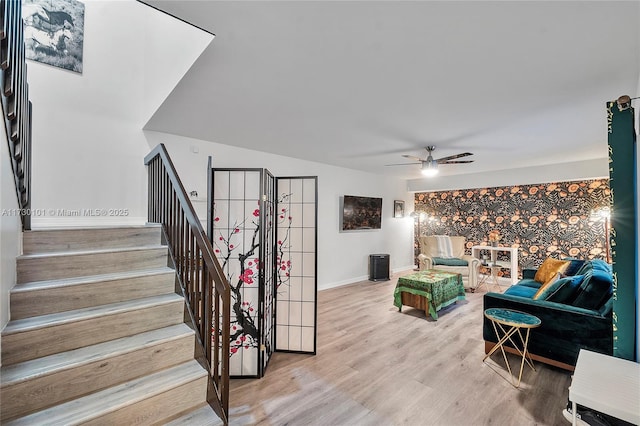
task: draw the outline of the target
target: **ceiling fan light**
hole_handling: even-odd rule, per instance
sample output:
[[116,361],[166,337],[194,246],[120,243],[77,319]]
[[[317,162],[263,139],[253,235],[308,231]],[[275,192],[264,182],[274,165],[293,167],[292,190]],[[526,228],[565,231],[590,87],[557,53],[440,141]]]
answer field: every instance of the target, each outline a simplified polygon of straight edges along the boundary
[[437,163],[433,162],[428,162],[428,161],[423,163],[422,168],[422,174],[427,177],[432,177],[438,174],[438,172]]

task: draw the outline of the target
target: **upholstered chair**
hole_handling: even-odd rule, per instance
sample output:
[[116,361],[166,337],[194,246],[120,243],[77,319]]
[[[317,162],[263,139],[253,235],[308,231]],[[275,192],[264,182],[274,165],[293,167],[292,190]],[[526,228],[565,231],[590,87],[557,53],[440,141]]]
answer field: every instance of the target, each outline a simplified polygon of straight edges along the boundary
[[451,246],[451,255],[454,257],[444,258],[442,255],[441,247],[439,247],[436,236],[420,236],[419,239],[421,253],[418,257],[420,270],[435,269],[458,273],[461,274],[466,288],[473,290],[477,287],[479,269],[481,261],[473,256],[465,254],[466,237],[462,236],[450,236]]

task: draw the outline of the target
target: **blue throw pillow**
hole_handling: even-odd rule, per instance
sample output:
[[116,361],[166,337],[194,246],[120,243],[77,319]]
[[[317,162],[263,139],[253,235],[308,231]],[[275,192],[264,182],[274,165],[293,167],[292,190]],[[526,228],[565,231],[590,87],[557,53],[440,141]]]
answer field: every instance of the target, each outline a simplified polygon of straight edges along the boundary
[[584,277],[583,275],[574,275],[574,276],[563,278],[557,281],[560,283],[555,290],[549,294],[545,300],[558,303],[571,304],[579,292],[579,289]]
[[576,275],[584,275],[592,271],[593,267],[593,265],[592,261],[585,261],[583,264],[575,274]]
[[465,260],[457,258],[449,258],[433,257],[432,259],[433,265],[452,266],[468,266],[468,262]]
[[603,260],[599,259],[594,259],[592,260],[591,261],[592,267],[594,271],[601,271],[610,274],[612,274],[612,266],[608,263]]
[[535,300],[547,300],[549,296],[557,291],[561,287],[565,285],[567,281],[568,281],[572,278],[567,276],[566,278],[561,278],[557,279],[550,284],[542,288],[541,287],[541,292],[537,293],[537,297],[533,296]]
[[567,258],[562,260],[569,260],[570,262],[569,266],[567,268],[564,272],[565,277],[566,276],[572,276],[576,275],[579,270],[581,269],[585,262],[585,261],[580,259]]
[[609,273],[594,269],[591,274],[587,274],[580,288],[580,292],[571,305],[586,309],[595,310],[599,309],[612,295],[613,281],[612,275]]

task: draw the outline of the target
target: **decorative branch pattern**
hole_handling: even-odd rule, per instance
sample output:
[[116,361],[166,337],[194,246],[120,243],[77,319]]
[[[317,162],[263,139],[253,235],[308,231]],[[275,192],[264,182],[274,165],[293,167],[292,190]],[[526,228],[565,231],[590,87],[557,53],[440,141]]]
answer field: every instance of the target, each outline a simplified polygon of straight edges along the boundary
[[[241,221],[236,221],[232,227],[228,228],[225,235],[219,230],[214,239],[214,251],[222,261],[222,269],[229,271],[227,278],[230,282],[233,316],[231,321],[230,340],[230,356],[234,355],[242,348],[259,348],[259,332],[258,327],[254,320],[256,308],[251,302],[243,300],[242,290],[245,285],[249,286],[254,284],[263,266],[255,253],[259,249],[260,221],[260,209],[256,208],[250,217],[245,218]],[[241,245],[238,241],[242,241],[243,235],[241,230],[246,230],[247,226],[253,228],[250,245],[242,252],[238,252]],[[234,253],[237,254],[240,269],[240,273],[236,278],[228,267]],[[214,222],[220,222],[220,217],[214,216]]]
[[[297,225],[303,223],[304,211],[302,207],[302,185],[298,184],[300,193],[291,186],[291,194],[285,190],[278,195],[275,179],[265,170],[235,171],[219,170],[220,185],[215,193],[212,222],[214,250],[230,283],[231,295],[231,320],[229,357],[233,360],[231,366],[233,375],[262,375],[275,347],[276,307],[276,295],[282,298],[284,315],[290,309],[302,310],[303,325],[288,326],[286,321],[277,325],[289,327],[283,334],[288,349],[312,351],[315,347],[315,339],[310,334],[311,322],[315,317],[315,308],[308,303],[316,300],[308,295],[309,289],[303,290],[303,282],[309,279],[298,274],[296,262],[302,262],[306,254],[303,250],[305,238],[312,238]],[[247,199],[257,201],[257,208],[247,205]],[[306,227],[315,226],[315,215]],[[307,272],[315,271],[315,264],[311,264]]]
[[275,219],[278,223],[277,240],[274,245],[276,250],[275,269],[278,280],[276,284],[277,298],[277,312],[275,325],[278,331],[275,347],[279,350],[314,353],[316,348],[315,330],[316,320],[316,282],[315,278],[316,268],[315,260],[316,248],[317,196],[317,179],[308,177],[299,178],[281,178],[278,182],[278,202]]
[[[229,229],[217,230],[214,240],[214,249],[216,254],[222,262],[222,270],[229,271],[227,278],[231,284],[232,310],[234,314],[231,321],[230,340],[230,356],[238,353],[239,349],[259,348],[260,337],[258,326],[255,321],[257,307],[250,302],[243,300],[242,289],[246,286],[258,284],[258,278],[263,268],[271,265],[263,265],[258,255],[260,233],[261,211],[257,207],[250,217],[235,221]],[[278,213],[278,225],[287,224],[284,237],[277,241],[276,248],[278,255],[276,259],[276,266],[277,275],[276,288],[289,283],[292,264],[290,259],[284,257],[290,246],[289,242],[292,219],[288,208],[284,207]],[[252,230],[251,243],[245,248],[243,252],[239,252],[243,235],[248,230]],[[232,268],[227,268],[236,255],[241,270],[237,277],[231,272]],[[277,201],[281,203],[290,198],[291,194],[285,194]],[[219,216],[214,215],[214,223],[221,220]]]
[[[282,237],[277,241],[276,248],[278,254],[276,258],[276,271],[277,277],[276,288],[278,291],[283,284],[288,286],[290,282],[290,274],[292,266],[290,258],[285,258],[285,252],[290,249],[290,233],[292,221],[293,220],[288,207],[282,207],[278,214],[278,225],[287,224]],[[278,205],[283,204],[289,200],[292,194],[282,194],[278,201]]]

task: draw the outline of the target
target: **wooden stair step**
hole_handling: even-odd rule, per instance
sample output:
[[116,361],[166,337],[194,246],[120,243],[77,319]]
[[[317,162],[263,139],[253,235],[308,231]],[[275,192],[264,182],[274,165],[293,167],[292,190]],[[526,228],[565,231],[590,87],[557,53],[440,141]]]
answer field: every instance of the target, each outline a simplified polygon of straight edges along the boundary
[[222,426],[223,422],[209,405],[207,404],[196,408],[188,413],[181,416],[165,424],[165,426],[182,426],[186,425],[191,426]]
[[177,366],[114,386],[20,418],[4,423],[9,426],[44,424],[51,425],[113,425],[154,424],[193,408],[200,406],[205,402],[207,385],[207,372],[197,361],[192,360]]
[[82,277],[33,282],[17,284],[10,292],[11,308],[11,319],[20,319],[38,315],[42,315],[94,306],[147,297],[160,294],[166,294],[175,292],[175,271],[167,267],[154,269],[122,272]]
[[156,245],[131,248],[110,249],[22,255],[17,257],[17,283],[22,283],[47,280],[95,275],[163,267],[167,266],[167,256],[168,250],[166,246]]
[[110,228],[81,228],[45,229],[26,231],[23,235],[23,254],[46,253],[61,251],[70,251],[111,248],[123,248],[161,244],[161,225],[151,224],[153,225]]
[[25,415],[72,399],[188,361],[194,357],[195,332],[184,323],[171,326],[97,344],[4,367],[0,371],[2,378],[0,389],[0,399],[2,403],[1,421]]
[[2,364],[8,365],[78,348],[102,342],[184,322],[184,305],[183,298],[176,294],[166,294],[140,299],[22,319],[9,322],[2,333]]

